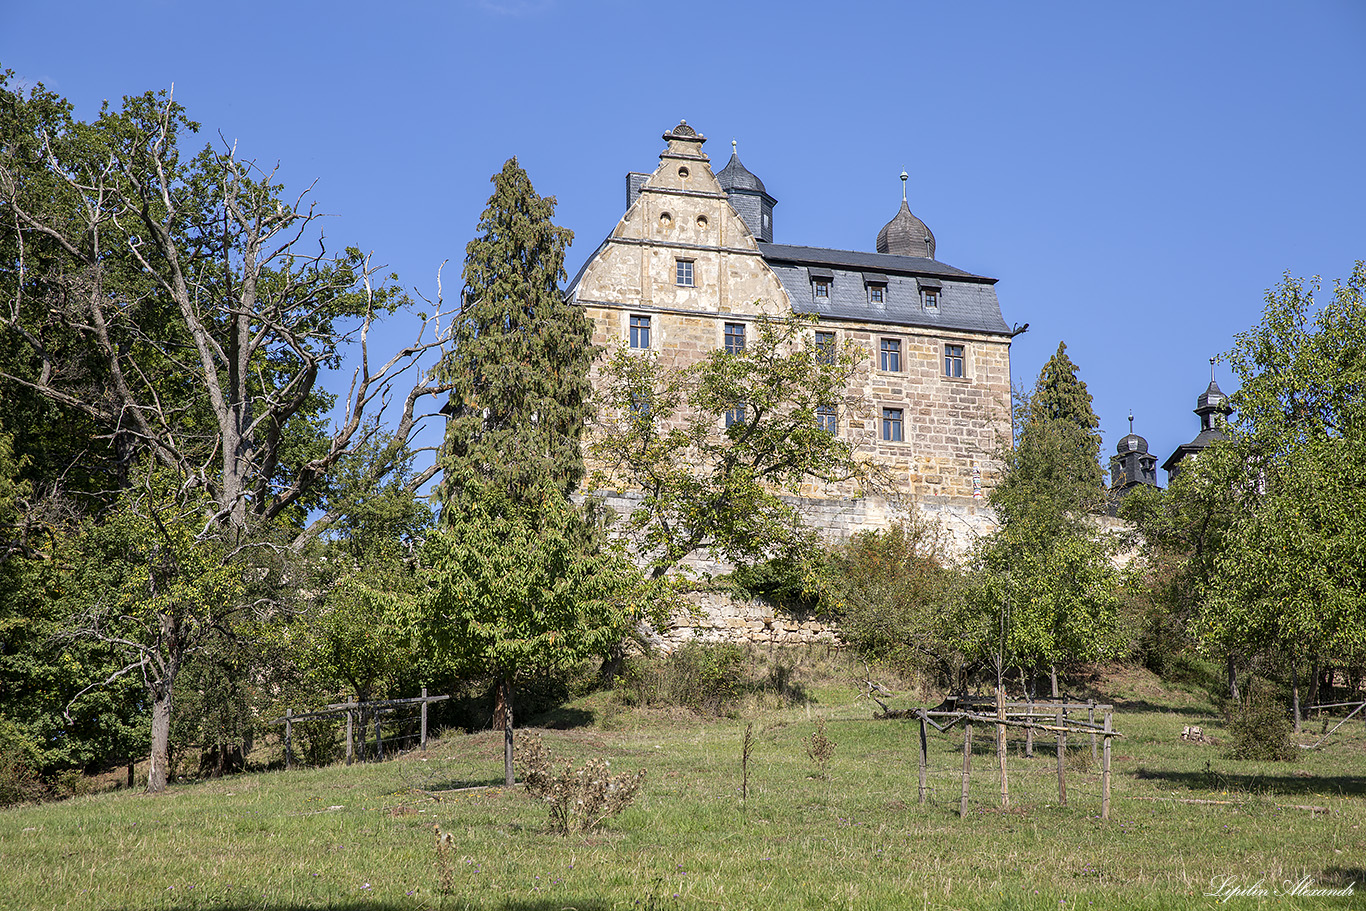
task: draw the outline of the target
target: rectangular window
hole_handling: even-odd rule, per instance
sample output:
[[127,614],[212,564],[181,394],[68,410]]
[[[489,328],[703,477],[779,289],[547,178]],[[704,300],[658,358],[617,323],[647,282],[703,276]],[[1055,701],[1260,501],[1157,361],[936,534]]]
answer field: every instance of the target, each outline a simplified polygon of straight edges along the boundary
[[724,351],[729,354],[738,354],[745,349],[745,324],[726,323],[724,327]]
[[693,261],[680,259],[676,261],[676,282],[678,286],[689,287],[694,287],[694,280]]
[[725,426],[728,428],[734,425],[743,425],[746,421],[746,405],[743,403],[737,403],[734,407],[728,410],[725,415]]
[[651,409],[650,400],[645,394],[639,393],[634,393],[631,397],[630,410],[633,416],[644,418],[649,415]]
[[959,378],[964,377],[964,346],[958,345],[946,344],[944,350],[944,369],[946,377]]
[[899,408],[882,408],[882,437],[883,441],[899,442],[903,441],[903,410]]
[[819,428],[833,435],[837,435],[838,431],[838,417],[836,408],[832,405],[825,405],[818,407],[816,413],[817,421]]
[[650,336],[651,320],[650,316],[631,315],[629,319],[630,327],[629,332],[631,348],[640,349],[646,349],[650,347]]
[[869,284],[868,289],[869,303],[884,303],[885,286],[877,284]]
[[815,335],[816,362],[823,364],[831,364],[835,363],[836,341],[835,332],[817,331]]
[[817,280],[813,283],[815,299],[828,299],[830,295],[830,283],[825,280]]
[[880,342],[880,370],[899,373],[902,369],[901,360],[901,345],[899,339],[882,338]]
[[924,308],[928,310],[933,310],[938,309],[939,294],[937,290],[929,289],[924,290]]

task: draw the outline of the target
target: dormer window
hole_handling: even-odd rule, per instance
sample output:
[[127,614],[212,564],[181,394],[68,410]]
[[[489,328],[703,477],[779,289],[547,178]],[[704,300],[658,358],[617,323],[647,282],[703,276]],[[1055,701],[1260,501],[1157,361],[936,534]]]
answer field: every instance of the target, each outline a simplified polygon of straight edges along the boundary
[[942,289],[942,283],[936,279],[924,277],[919,277],[917,283],[922,300],[923,309],[927,311],[936,312],[939,308]]
[[882,305],[886,302],[887,286],[887,279],[886,274],[865,272],[863,276],[868,302],[875,305]]
[[808,268],[808,273],[812,286],[813,299],[822,303],[829,303],[834,276],[832,270],[815,268]]

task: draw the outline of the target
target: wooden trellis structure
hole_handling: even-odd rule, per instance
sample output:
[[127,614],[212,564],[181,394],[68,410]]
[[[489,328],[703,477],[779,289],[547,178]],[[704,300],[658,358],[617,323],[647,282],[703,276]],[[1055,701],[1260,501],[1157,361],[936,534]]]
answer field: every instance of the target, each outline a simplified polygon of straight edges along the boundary
[[356,716],[362,712],[373,715],[376,752],[378,759],[383,759],[383,744],[382,715],[393,712],[404,706],[420,704],[420,730],[419,739],[420,749],[426,750],[428,735],[428,704],[451,699],[450,695],[429,696],[424,686],[420,697],[362,702],[353,701],[325,706],[320,710],[295,714],[292,709],[287,709],[284,717],[273,720],[269,724],[284,724],[284,754],[286,771],[293,766],[292,745],[294,722],[346,713],[346,764],[352,764],[355,756],[355,744]]
[[927,801],[928,735],[930,727],[944,734],[960,723],[964,730],[960,817],[966,817],[968,810],[973,724],[995,725],[1003,807],[1010,805],[1005,742],[1007,729],[1013,727],[1054,734],[1057,747],[1057,776],[1059,800],[1064,807],[1067,803],[1066,775],[1065,771],[1067,736],[1089,736],[1094,758],[1100,741],[1102,818],[1109,819],[1111,783],[1111,740],[1122,735],[1113,728],[1113,705],[1092,702],[1060,702],[1042,701],[1012,702],[967,698],[952,698],[940,706],[888,712],[887,717],[916,718],[919,722],[919,803]]

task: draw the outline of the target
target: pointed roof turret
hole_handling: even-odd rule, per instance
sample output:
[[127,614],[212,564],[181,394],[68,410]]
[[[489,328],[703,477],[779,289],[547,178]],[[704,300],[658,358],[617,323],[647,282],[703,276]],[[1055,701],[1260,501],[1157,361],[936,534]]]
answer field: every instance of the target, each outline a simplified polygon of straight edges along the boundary
[[931,230],[910,211],[906,196],[906,184],[909,175],[903,170],[900,176],[903,184],[903,198],[899,212],[879,232],[876,239],[876,252],[934,259],[936,242]]
[[723,189],[729,192],[733,189],[752,190],[762,193],[766,193],[766,189],[762,181],[744,166],[738,156],[737,142],[732,140],[732,155],[727,164],[716,176],[718,181]]

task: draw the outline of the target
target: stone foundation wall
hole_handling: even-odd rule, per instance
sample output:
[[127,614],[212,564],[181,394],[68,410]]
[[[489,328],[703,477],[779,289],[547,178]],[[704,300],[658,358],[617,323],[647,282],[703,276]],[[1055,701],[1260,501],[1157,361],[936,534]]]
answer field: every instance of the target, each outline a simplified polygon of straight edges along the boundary
[[668,654],[689,642],[784,645],[839,644],[838,631],[834,626],[815,620],[798,620],[775,610],[773,606],[761,601],[740,601],[725,593],[713,592],[691,592],[683,596],[684,605],[671,614],[669,629],[657,632],[649,639],[657,652]]

